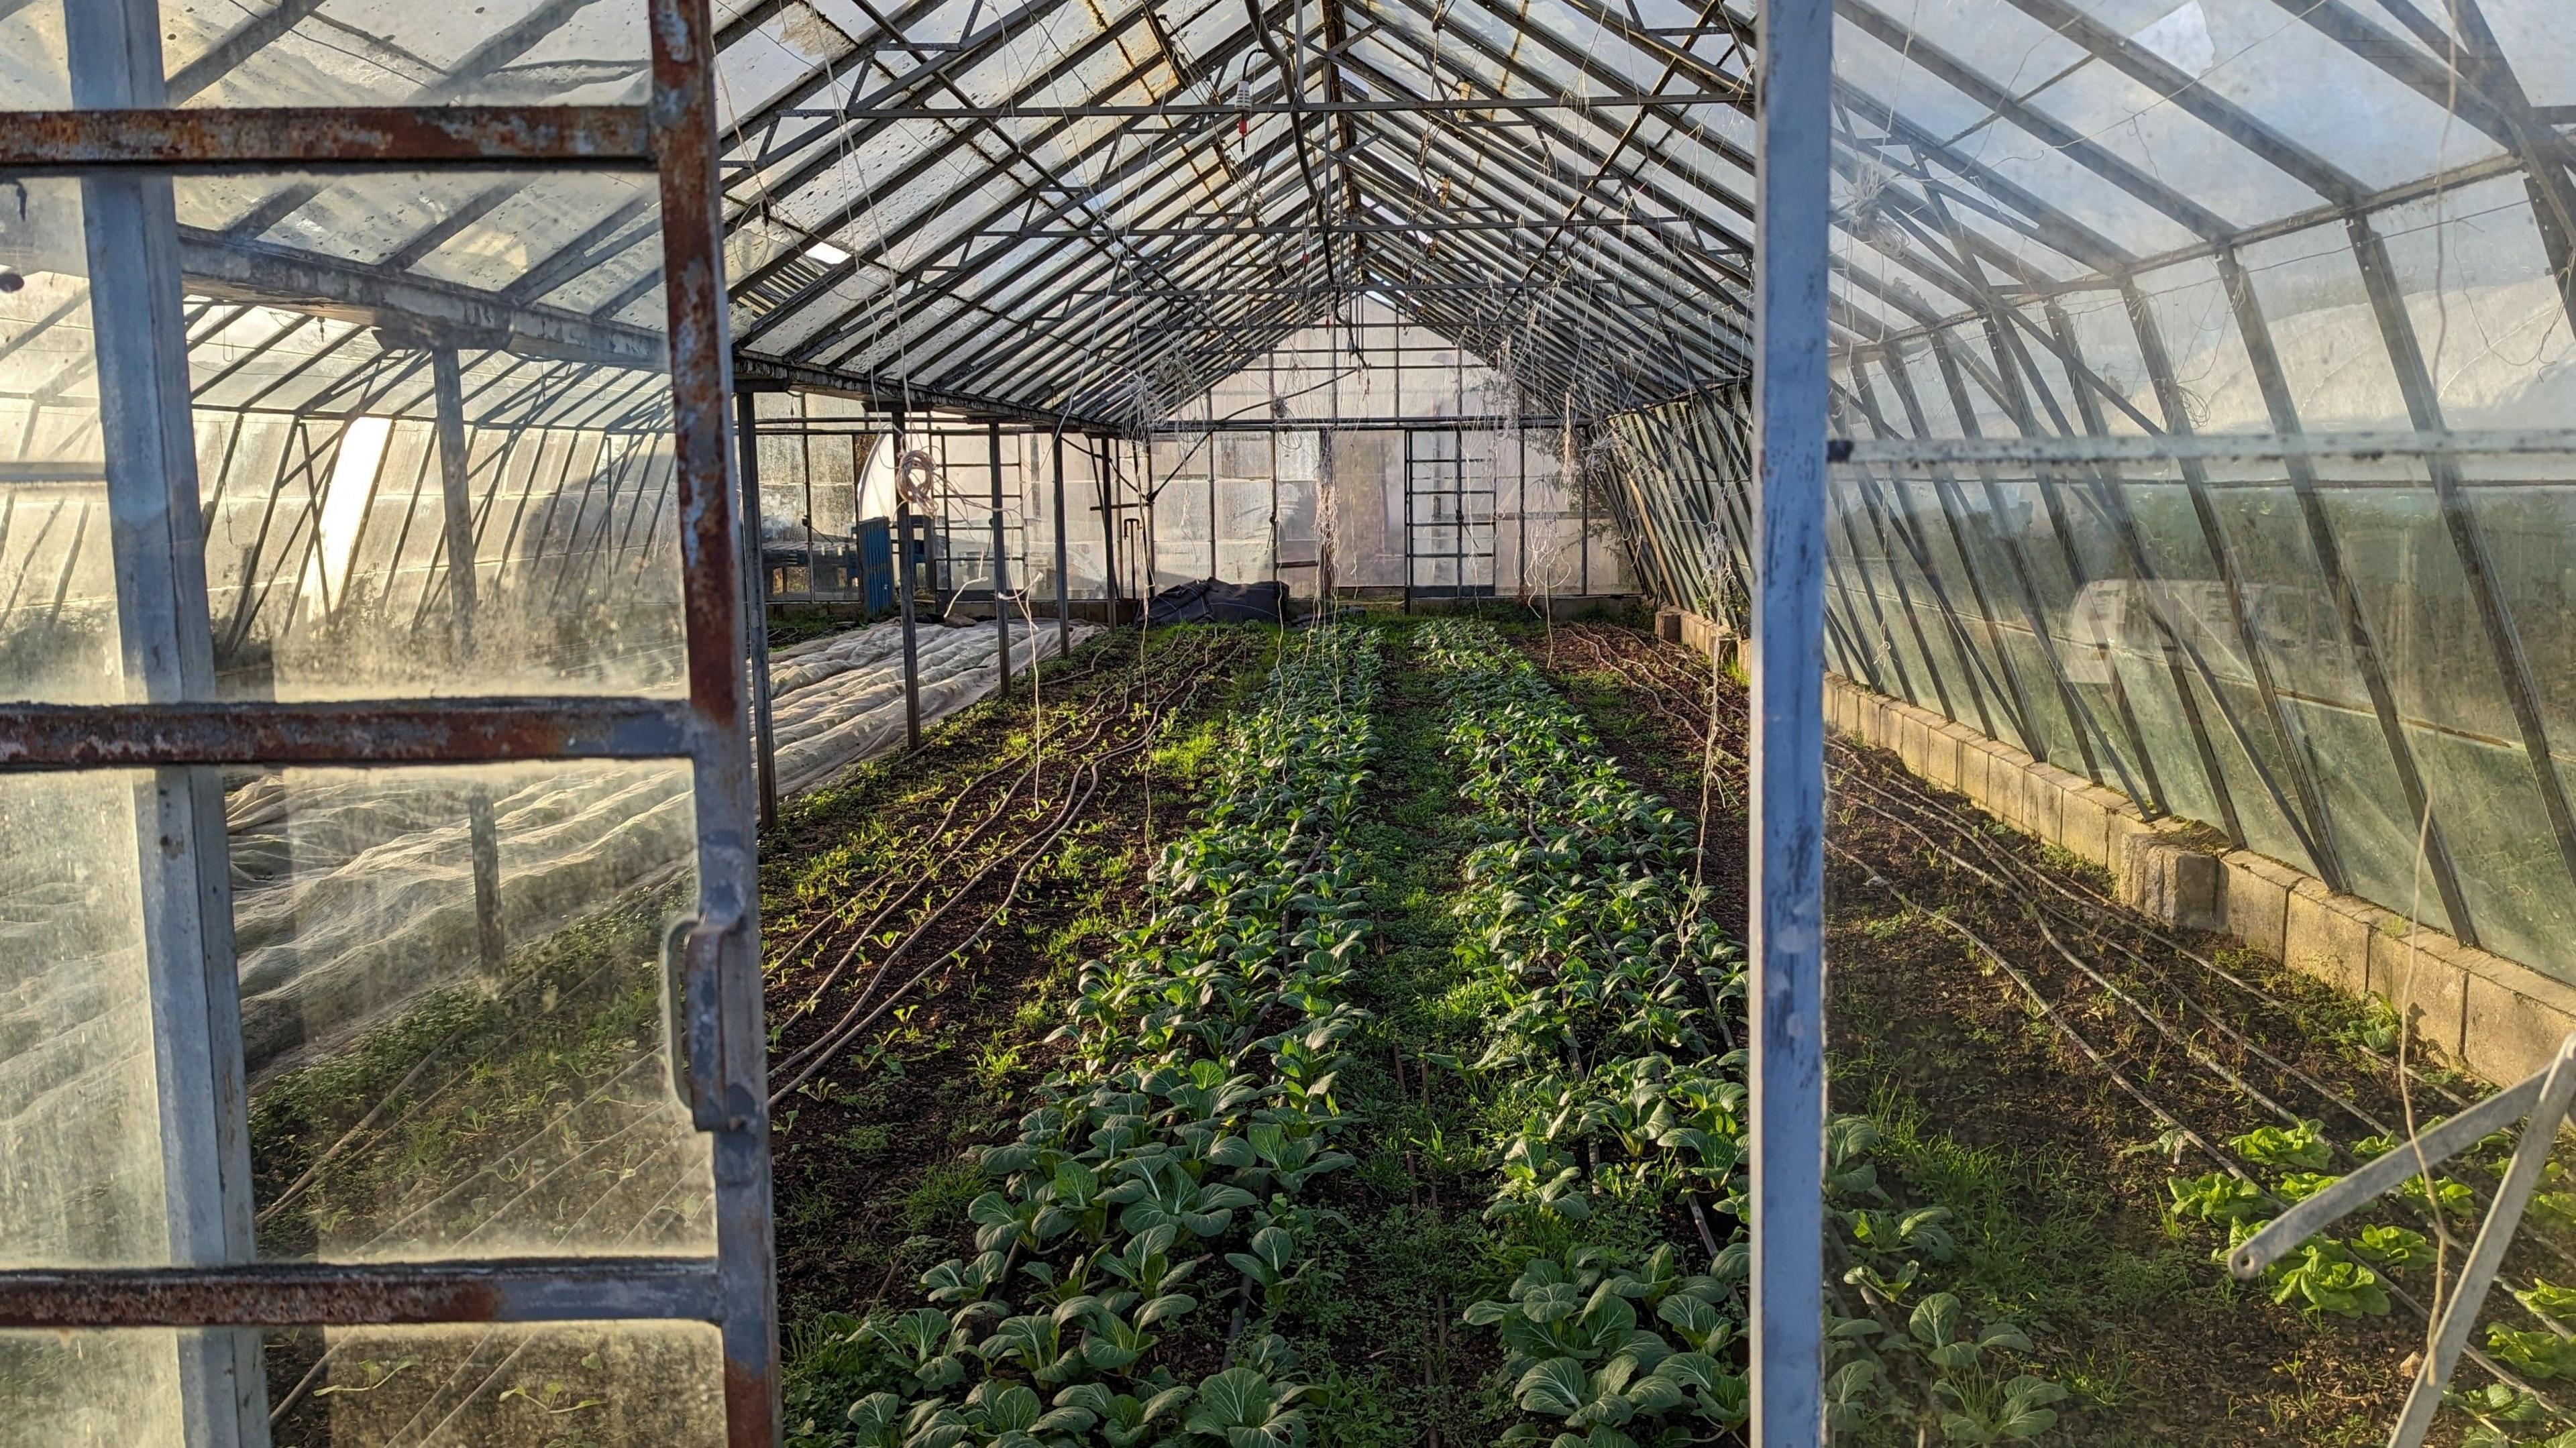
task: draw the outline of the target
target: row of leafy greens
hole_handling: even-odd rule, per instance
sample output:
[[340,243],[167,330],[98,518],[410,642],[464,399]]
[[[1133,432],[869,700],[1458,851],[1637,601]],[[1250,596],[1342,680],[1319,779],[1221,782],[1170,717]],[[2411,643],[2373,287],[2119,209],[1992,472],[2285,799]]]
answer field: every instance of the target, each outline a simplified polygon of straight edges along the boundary
[[[1440,620],[1416,636],[1450,701],[1448,748],[1490,837],[1469,856],[1458,909],[1461,963],[1496,1003],[1487,1051],[1466,1067],[1530,1109],[1494,1146],[1500,1176],[1488,1214],[1526,1257],[1505,1298],[1471,1305],[1466,1322],[1498,1331],[1510,1393],[1526,1417],[1502,1441],[1567,1448],[1624,1448],[1736,1440],[1749,1412],[1742,1343],[1749,1250],[1743,959],[1697,879],[1694,829],[1623,774],[1579,713],[1490,624]],[[1867,1159],[1876,1131],[1864,1117],[1843,1117],[1828,1132],[1827,1214],[1840,1284],[1825,1326],[1832,1352],[1827,1409],[1838,1431],[1874,1428],[1973,1444],[2028,1440],[2054,1426],[2060,1387],[2019,1367],[2031,1344],[2011,1322],[1972,1324],[1955,1294],[1928,1290],[1926,1267],[1954,1254],[1940,1208],[1897,1209]],[[1667,1239],[1642,1252],[1623,1250],[1584,1230],[1599,1200],[1660,1213]],[[1694,1242],[1703,1272],[1682,1269]]]
[[1216,754],[1204,823],[1164,849],[1153,868],[1150,917],[1082,968],[1071,1020],[1054,1034],[1063,1055],[1013,1139],[979,1153],[989,1187],[970,1204],[977,1254],[943,1261],[922,1275],[923,1305],[825,1324],[834,1371],[790,1404],[798,1448],[1289,1448],[1306,1437],[1305,1388],[1286,1340],[1268,1329],[1283,1289],[1298,1276],[1318,1215],[1300,1200],[1317,1179],[1352,1163],[1334,1143],[1348,1123],[1333,1100],[1342,1043],[1364,1018],[1344,997],[1365,925],[1347,835],[1368,781],[1381,650],[1373,632],[1329,625],[1287,639],[1257,711],[1232,724]]

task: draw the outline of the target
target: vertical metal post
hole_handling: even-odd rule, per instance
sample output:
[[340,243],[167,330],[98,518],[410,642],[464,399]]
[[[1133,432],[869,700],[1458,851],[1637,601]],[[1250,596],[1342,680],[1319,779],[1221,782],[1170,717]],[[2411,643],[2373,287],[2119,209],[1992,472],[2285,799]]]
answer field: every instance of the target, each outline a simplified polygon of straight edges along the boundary
[[1269,533],[1270,580],[1276,583],[1280,575],[1279,558],[1280,546],[1278,466],[1279,413],[1276,376],[1277,352],[1275,347],[1266,357],[1266,389],[1269,405],[1266,411],[1266,421],[1271,424],[1268,431]]
[[1413,611],[1415,568],[1416,564],[1414,542],[1416,526],[1414,487],[1414,434],[1409,427],[1402,430],[1404,454],[1402,484],[1404,504],[1404,574],[1403,611],[1409,615]]
[[1452,598],[1456,599],[1465,597],[1464,564],[1465,503],[1466,497],[1465,480],[1464,431],[1453,429],[1450,436],[1452,498]]
[[[135,702],[212,701],[216,695],[173,186],[167,175],[111,170],[87,175],[80,184],[114,576],[126,693]],[[221,772],[210,767],[158,767],[134,790],[134,822],[149,998],[168,1261],[175,1265],[211,1265],[252,1260],[252,1194]],[[157,108],[166,103],[158,15],[154,0],[92,0],[63,8],[72,102],[82,108]],[[189,1448],[257,1448],[267,1442],[265,1380],[257,1331],[218,1329],[176,1333],[182,1440]],[[118,1390],[101,1381],[102,1402]]]
[[1392,360],[1391,414],[1400,421],[1405,417],[1403,401],[1404,343],[1402,335],[1402,321],[1390,305],[1388,327]]
[[1105,589],[1111,604],[1110,617],[1114,624],[1117,616],[1116,606],[1123,598],[1117,551],[1118,511],[1114,457],[1114,439],[1105,436],[1095,439],[1095,487],[1100,504]]
[[1579,519],[1578,529],[1579,591],[1582,596],[1589,597],[1592,591],[1590,575],[1590,499],[1581,464],[1581,451],[1575,427],[1570,415],[1570,398],[1569,415],[1565,424],[1568,447],[1563,469],[1577,491]]
[[1755,233],[1756,588],[1752,602],[1750,959],[1755,975],[1752,1003],[1751,1437],[1760,1448],[1811,1448],[1825,1441],[1821,1411],[1825,1062],[1823,974],[1823,580],[1827,562],[1825,450],[1833,6],[1826,0],[1772,0],[1760,10]]
[[934,604],[944,618],[956,594],[955,551],[950,513],[951,497],[948,485],[950,434],[945,430],[936,430],[931,435],[936,441],[936,465],[934,475],[938,492],[938,506],[935,516],[925,513],[924,528],[926,533],[935,529],[942,546],[932,564]]
[[[802,464],[800,482],[803,506],[800,522],[804,533],[807,582],[803,595],[809,602],[818,596],[821,588],[813,519],[814,438],[809,394],[798,393],[799,457]],[[752,431],[746,420],[741,441],[746,462],[744,470],[747,485],[756,485],[752,447]]]
[[915,590],[915,519],[911,509],[904,431],[904,410],[893,409],[891,452],[895,468],[895,581],[901,622],[903,683],[908,749],[919,749],[921,741]]
[[1148,602],[1157,589],[1159,574],[1158,539],[1156,535],[1155,505],[1159,495],[1157,486],[1151,436],[1148,432],[1138,449],[1142,454],[1143,483],[1140,538],[1142,557],[1142,578],[1139,598]]
[[1052,488],[1057,615],[1059,626],[1058,648],[1060,657],[1070,650],[1069,567],[1064,477],[1065,453],[1060,425],[1052,437]]
[[987,437],[993,553],[991,569],[991,589],[995,611],[999,677],[997,698],[1008,703],[1007,689],[1012,677],[1010,629],[1006,597],[1007,589],[1001,455],[1001,428],[998,420],[988,423]]
[[[461,674],[476,678],[478,647],[474,627],[477,602],[476,553],[459,356],[451,346],[432,349],[435,434],[440,464],[445,548],[449,558],[450,635],[454,652],[453,667]],[[506,941],[501,915],[497,830],[489,790],[478,785],[467,792],[468,835],[479,954],[486,975],[498,979],[504,962]]]
[[1517,420],[1514,432],[1516,450],[1518,489],[1518,523],[1516,531],[1516,594],[1525,601],[1529,593],[1527,579],[1528,481],[1526,429]]
[[1209,579],[1215,579],[1219,576],[1217,456],[1220,441],[1214,431],[1214,397],[1212,389],[1205,396],[1210,431],[1207,435],[1209,564]]
[[[744,563],[745,651],[749,667],[760,824],[774,827],[778,818],[766,619],[767,572],[765,562],[757,445],[755,393],[740,390],[736,395]],[[808,463],[806,483],[810,523],[810,436],[805,441]],[[809,595],[813,552],[809,525],[807,548]]]

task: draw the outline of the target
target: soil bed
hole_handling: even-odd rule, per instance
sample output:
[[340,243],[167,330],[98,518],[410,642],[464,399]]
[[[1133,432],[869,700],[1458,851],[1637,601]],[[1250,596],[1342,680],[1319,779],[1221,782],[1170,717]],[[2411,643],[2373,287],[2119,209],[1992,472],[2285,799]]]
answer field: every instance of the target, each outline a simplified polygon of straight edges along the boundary
[[[2169,1182],[2209,1171],[2217,1162],[2174,1134],[2177,1123],[2224,1153],[2229,1139],[2281,1121],[2254,1092],[2343,1146],[2405,1119],[2391,1021],[2318,982],[2207,936],[2177,936],[2106,900],[2112,882],[2099,870],[2019,834],[1906,772],[1891,754],[1834,743],[1827,942],[1834,1109],[1871,1115],[1907,1198],[1948,1205],[1968,1291],[2028,1322],[2046,1370],[2072,1392],[2048,1441],[2095,1444],[2380,1443],[2400,1403],[2424,1322],[2399,1300],[2386,1315],[2347,1319],[2274,1303],[2268,1284],[2237,1284],[2211,1259],[2222,1233],[2168,1216]],[[1744,908],[1744,688],[1695,654],[1629,629],[1577,625],[1526,641],[1589,712],[1626,769],[1673,801],[1694,797],[1712,695],[1719,719],[1707,831],[1711,880],[1739,922]],[[2569,1256],[2562,1234],[2527,1228],[2508,1263],[2508,1277],[2567,1279]],[[2404,1083],[2424,1120],[2447,1114],[2483,1089],[2434,1069]],[[2498,1291],[2484,1320],[2520,1330],[2538,1325]],[[2427,1213],[2390,1203],[2366,1220],[2431,1231]],[[2432,1277],[2429,1262],[2394,1272],[2392,1286],[2423,1299]],[[2457,1442],[2465,1420],[2449,1414],[2433,1441]],[[2483,1196],[2494,1175],[2472,1169],[2461,1176]],[[2454,1262],[2475,1222],[2455,1218]],[[2463,1385],[2489,1381],[2464,1363]]]
[[[1935,1270],[1978,1316],[2027,1328],[2033,1367],[2070,1391],[2044,1441],[2097,1445],[2379,1442],[2424,1331],[2405,1303],[2351,1320],[2275,1303],[2270,1286],[2233,1283],[2211,1259],[2223,1231],[2168,1215],[2169,1184],[2243,1157],[2231,1141],[2260,1127],[2316,1119],[2341,1171],[2371,1127],[2404,1120],[2401,1082],[2422,1117],[2445,1115],[2476,1089],[2434,1070],[2400,1078],[2393,1023],[2320,984],[2203,937],[2177,938],[2112,903],[2102,873],[2018,835],[1906,774],[1892,757],[1836,743],[1828,878],[1834,1108],[1872,1118],[1881,1182],[1900,1205],[1946,1207],[1957,1252]],[[960,715],[927,746],[798,806],[769,843],[765,895],[776,1067],[781,1288],[793,1385],[871,1307],[904,1308],[924,1267],[974,1250],[966,1205],[985,1185],[966,1151],[1009,1137],[1049,1064],[1079,964],[1137,918],[1151,852],[1195,822],[1197,764],[1261,680],[1273,645],[1250,629],[1160,634],[1142,665],[1127,634],[1050,668],[1046,782],[1027,781],[1027,699]],[[1355,1167],[1322,1180],[1312,1270],[1282,1303],[1278,1321],[1312,1382],[1309,1441],[1321,1446],[1485,1443],[1514,1417],[1492,1335],[1459,1327],[1462,1305],[1497,1294],[1522,1265],[1480,1213],[1493,1188],[1480,1144],[1526,1107],[1439,1063],[1477,1056],[1490,1009],[1458,975],[1453,901],[1462,860],[1479,838],[1443,749],[1445,699],[1389,621],[1372,782],[1353,837],[1374,921],[1351,997],[1370,1014],[1350,1043],[1338,1090]],[[1745,905],[1743,688],[1695,656],[1628,627],[1516,627],[1517,638],[1588,715],[1623,770],[1686,817],[1705,813],[1703,878],[1720,918],[1741,926]],[[1194,1375],[1222,1365],[1227,1316],[1211,1311],[1172,1339],[1168,1361]],[[2513,1285],[2576,1277],[2576,1253],[2531,1231],[2507,1264]],[[1689,1243],[1681,1223],[1642,1219],[1608,1234]],[[1911,1423],[1861,1427],[1852,1442],[1914,1443]],[[2430,1265],[2387,1273],[2396,1294],[2428,1295]],[[2391,1202],[2368,1220],[2430,1230],[2425,1213]],[[1134,746],[1153,707],[1172,719],[1151,747]],[[1088,796],[1072,775],[1086,757],[1108,759]],[[880,991],[935,963],[890,1011]],[[2487,1321],[2531,1328],[2501,1292]],[[2452,1414],[2434,1441],[2457,1443],[2465,1421]],[[848,971],[833,966],[863,933],[867,944]],[[2490,1191],[2493,1159],[2461,1180]],[[1077,794],[1081,816],[1048,834]]]
[[[964,1151],[1006,1134],[1051,1058],[1044,1038],[1060,1023],[1074,968],[1130,920],[1154,847],[1194,824],[1194,762],[1242,689],[1257,683],[1269,652],[1250,631],[1157,630],[1142,648],[1134,632],[1113,633],[1040,672],[1047,736],[1035,779],[1027,770],[1034,740],[1025,675],[1007,706],[987,701],[932,730],[920,751],[887,758],[792,807],[762,849],[774,1089],[788,1088],[798,1053],[825,1041],[860,1003],[858,1020],[887,1007],[775,1103],[774,1168],[782,1320],[789,1325],[911,1297],[911,1278],[931,1263],[973,1248],[964,1206],[985,1184]],[[1110,756],[1086,796],[1073,776],[1084,759]],[[1140,748],[1148,711],[1160,704],[1164,723]],[[882,974],[893,945],[918,930],[918,940]],[[1069,792],[1084,803],[1051,839]],[[887,998],[925,968],[909,992]]]

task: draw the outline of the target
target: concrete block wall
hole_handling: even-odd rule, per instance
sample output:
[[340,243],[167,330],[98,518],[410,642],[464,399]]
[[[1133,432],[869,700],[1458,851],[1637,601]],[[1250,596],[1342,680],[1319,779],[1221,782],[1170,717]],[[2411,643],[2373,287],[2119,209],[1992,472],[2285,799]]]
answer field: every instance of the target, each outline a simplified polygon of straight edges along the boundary
[[[2215,932],[2354,994],[2375,993],[2403,1009],[2425,1039],[2456,1065],[2499,1085],[2512,1083],[2547,1065],[2562,1038],[2576,1029],[2576,987],[2355,896],[2340,894],[2295,867],[2251,852],[2214,846],[2205,826],[2147,820],[2127,797],[1926,710],[1829,674],[1824,705],[1829,729],[1891,751],[1918,777],[1961,794],[2016,829],[2109,870],[2125,903],[2171,926]],[[1667,613],[1661,632],[1699,650],[1740,647],[1721,627],[1697,615]]]
[[2167,924],[2233,936],[2245,946],[2356,994],[2376,993],[2403,1009],[2427,1041],[2457,1065],[2496,1084],[2508,1084],[2546,1066],[2561,1039],[2576,1027],[2576,989],[2516,961],[2469,945],[2359,897],[2341,894],[2293,866],[2247,851],[2212,848],[2200,826],[2147,820],[2127,797],[1927,711],[1838,677],[1828,677],[1828,721],[1839,733],[1893,751],[1912,773],[1959,793],[2013,827],[2111,871],[2124,902]]

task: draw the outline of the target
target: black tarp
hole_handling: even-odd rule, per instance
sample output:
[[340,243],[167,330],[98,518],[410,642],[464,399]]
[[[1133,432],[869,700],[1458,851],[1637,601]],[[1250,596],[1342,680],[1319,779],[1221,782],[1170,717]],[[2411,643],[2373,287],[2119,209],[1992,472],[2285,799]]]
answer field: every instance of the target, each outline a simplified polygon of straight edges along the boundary
[[1216,579],[1201,579],[1174,585],[1152,595],[1146,616],[1151,623],[1226,621],[1286,622],[1288,591],[1284,583],[1269,581],[1239,585]]

